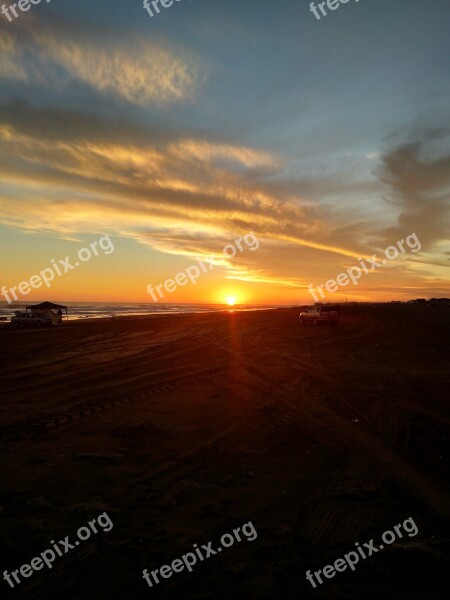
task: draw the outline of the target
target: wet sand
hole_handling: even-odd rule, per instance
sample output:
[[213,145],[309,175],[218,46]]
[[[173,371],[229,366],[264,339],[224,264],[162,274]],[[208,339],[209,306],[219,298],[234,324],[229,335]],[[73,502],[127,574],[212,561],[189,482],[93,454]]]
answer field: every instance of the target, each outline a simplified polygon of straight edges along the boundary
[[[261,312],[161,316],[73,322],[53,330],[0,330],[2,485],[0,501],[2,568],[10,572],[51,546],[49,541],[73,537],[79,528],[105,510],[115,524],[111,531],[100,533],[12,589],[2,580],[4,597],[87,600],[118,598],[286,598],[425,599],[446,597],[446,566],[450,557],[450,505],[449,470],[450,406],[448,401],[450,312],[447,308],[392,305],[345,307],[339,326],[299,327],[296,308]],[[416,537],[406,537],[315,589],[306,581],[305,571],[321,569],[354,548],[354,544],[375,538],[412,516],[420,531]],[[181,572],[150,589],[142,578],[142,569],[155,570],[192,550],[192,544],[218,543],[222,535],[251,520],[259,534],[256,540],[238,543],[194,567],[193,573]]]

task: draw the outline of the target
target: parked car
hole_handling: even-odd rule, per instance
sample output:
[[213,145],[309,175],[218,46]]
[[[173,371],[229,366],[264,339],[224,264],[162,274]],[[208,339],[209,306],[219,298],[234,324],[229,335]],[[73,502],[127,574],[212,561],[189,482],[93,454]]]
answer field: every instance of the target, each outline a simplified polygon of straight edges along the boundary
[[43,316],[38,317],[30,313],[26,313],[17,311],[11,319],[11,324],[16,327],[31,327],[52,326],[52,320],[47,317]]
[[315,326],[321,323],[337,324],[339,317],[339,305],[317,303],[315,305],[308,308],[299,314],[299,321],[301,325],[311,323]]

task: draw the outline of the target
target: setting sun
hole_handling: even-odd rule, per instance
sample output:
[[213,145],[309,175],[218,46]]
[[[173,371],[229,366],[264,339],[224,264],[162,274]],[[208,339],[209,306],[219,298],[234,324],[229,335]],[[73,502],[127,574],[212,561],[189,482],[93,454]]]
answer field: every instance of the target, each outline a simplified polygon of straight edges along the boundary
[[236,303],[236,297],[232,296],[228,296],[226,300],[227,304],[230,306],[234,306]]

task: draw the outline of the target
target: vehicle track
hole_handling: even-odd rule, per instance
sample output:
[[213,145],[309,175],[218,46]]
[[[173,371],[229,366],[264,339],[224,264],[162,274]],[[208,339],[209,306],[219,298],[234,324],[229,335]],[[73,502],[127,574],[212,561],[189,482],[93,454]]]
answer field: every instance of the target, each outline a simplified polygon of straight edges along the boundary
[[14,441],[24,439],[51,431],[63,426],[67,426],[92,415],[111,409],[126,406],[135,401],[151,397],[187,384],[193,384],[208,379],[226,372],[227,371],[215,371],[215,372],[179,380],[162,382],[151,388],[138,391],[130,395],[122,395],[106,397],[103,402],[96,404],[91,404],[85,405],[81,404],[66,412],[50,413],[41,419],[28,422],[18,423],[12,426],[4,427],[1,433],[2,439]]

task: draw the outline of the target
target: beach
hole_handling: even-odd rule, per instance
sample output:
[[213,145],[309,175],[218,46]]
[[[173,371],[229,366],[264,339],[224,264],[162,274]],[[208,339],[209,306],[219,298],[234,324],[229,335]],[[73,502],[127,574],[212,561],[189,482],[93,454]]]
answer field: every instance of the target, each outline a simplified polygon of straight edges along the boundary
[[[449,308],[399,304],[344,305],[338,326],[299,326],[297,308],[262,311],[179,314],[70,321],[56,329],[16,330],[0,327],[2,481],[1,508],[3,569],[15,570],[48,547],[51,540],[63,539],[100,513],[107,512],[114,525],[110,532],[101,532],[13,588],[2,582],[4,597],[92,600],[120,597],[139,598],[333,598],[396,599],[443,598],[445,563],[450,557],[450,491],[448,483],[450,426],[448,348],[450,316]],[[175,573],[150,589],[142,575],[143,569],[155,569],[249,521],[259,534],[253,541],[243,541],[195,566],[192,572]],[[371,538],[380,539],[381,534],[411,516],[418,526],[418,536],[399,539],[387,548],[314,589],[306,578],[306,571],[320,569]]]

